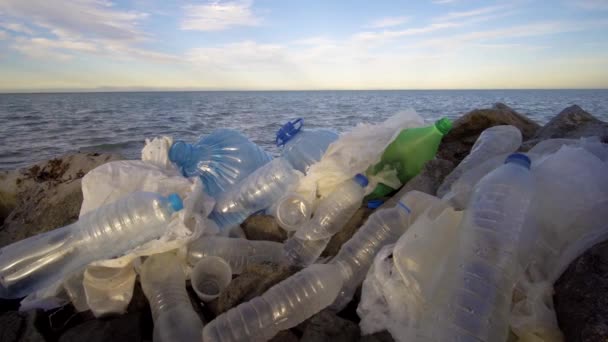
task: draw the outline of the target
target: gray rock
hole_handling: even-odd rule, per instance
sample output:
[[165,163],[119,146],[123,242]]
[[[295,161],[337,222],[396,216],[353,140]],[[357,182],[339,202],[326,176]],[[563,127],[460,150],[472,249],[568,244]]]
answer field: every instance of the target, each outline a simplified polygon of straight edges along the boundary
[[341,230],[336,234],[332,237],[326,248],[322,254],[323,257],[329,257],[337,255],[342,245],[350,239],[359,229],[363,225],[367,219],[373,212],[375,210],[364,207],[360,207],[356,212]]
[[358,325],[352,321],[346,320],[327,310],[323,310],[309,319],[304,329],[300,342],[318,342],[322,341],[329,342],[347,342],[360,340],[360,330]]
[[38,330],[36,328],[34,324],[36,320],[38,313],[35,311],[25,313],[13,311],[9,311],[0,314],[0,342],[44,342],[45,340]]
[[438,157],[453,162],[457,165],[468,153],[481,132],[487,128],[499,125],[512,125],[520,129],[524,140],[528,139],[534,136],[540,127],[539,124],[516,112],[509,107],[501,103],[497,103],[492,108],[486,109],[476,109],[466,114],[454,121],[453,128],[443,139],[438,152]]
[[554,303],[559,325],[567,341],[584,341],[589,342],[598,341],[608,341],[608,241],[596,245],[572,262],[555,284]]
[[109,341],[116,342],[135,342],[143,340],[140,327],[141,323],[141,315],[137,313],[129,313],[115,318],[103,320],[91,320],[70,329],[60,336],[59,342],[105,342]]
[[66,225],[75,221],[78,217],[82,200],[81,179],[87,172],[96,167],[107,162],[122,159],[116,154],[76,153],[36,164],[28,168],[10,172],[0,175],[0,204],[3,208],[0,212],[11,212],[4,220],[0,230],[0,247],[4,246],[22,239]]
[[294,333],[289,330],[285,330],[280,332],[271,339],[270,338],[269,342],[295,342],[299,341],[299,339]]
[[252,264],[247,266],[243,273],[232,280],[228,287],[221,292],[219,297],[214,301],[208,304],[209,308],[216,316],[243,302],[245,302],[261,295],[272,286],[294,274],[299,269],[291,267],[280,266],[267,263],[265,264]]
[[553,118],[535,134],[533,138],[524,143],[523,150],[528,150],[537,143],[543,140],[558,138],[566,138],[575,139],[590,136],[597,136],[604,141],[608,143],[608,123],[600,120],[576,105],[574,105],[565,109]]
[[376,333],[370,335],[366,335],[362,336],[359,342],[394,342],[394,340],[391,334],[387,331],[384,331]]
[[402,196],[411,191],[415,190],[434,195],[436,195],[437,190],[445,178],[455,167],[453,163],[449,161],[441,159],[435,159],[426,163],[419,174],[408,182],[394,195],[380,207],[383,208],[394,207]]
[[245,220],[241,225],[242,228],[247,238],[251,240],[265,240],[270,241],[283,242],[287,237],[286,231],[281,228],[273,217],[268,215],[252,215]]

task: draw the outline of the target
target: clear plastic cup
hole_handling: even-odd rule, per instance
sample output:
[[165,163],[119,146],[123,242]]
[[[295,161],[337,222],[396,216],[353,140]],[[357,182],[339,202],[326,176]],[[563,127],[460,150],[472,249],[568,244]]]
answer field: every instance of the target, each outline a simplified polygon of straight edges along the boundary
[[232,279],[232,271],[230,265],[222,258],[214,256],[205,256],[196,264],[191,273],[191,283],[194,290],[198,296],[202,301],[207,302],[217,298],[220,294],[230,283]]
[[295,231],[306,222],[310,219],[312,212],[312,205],[307,201],[305,197],[294,193],[288,193],[279,200],[276,208],[275,217],[279,225],[286,231]]

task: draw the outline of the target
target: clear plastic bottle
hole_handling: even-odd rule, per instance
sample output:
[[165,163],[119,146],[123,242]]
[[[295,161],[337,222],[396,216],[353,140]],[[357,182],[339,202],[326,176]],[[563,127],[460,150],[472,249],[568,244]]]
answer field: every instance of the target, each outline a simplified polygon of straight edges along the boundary
[[295,231],[306,222],[310,219],[312,212],[312,204],[303,196],[294,192],[289,192],[279,199],[272,213],[275,217],[279,226],[280,226],[287,231]]
[[161,237],[165,233],[172,214],[184,208],[180,196],[175,194],[165,197],[155,193],[137,192],[82,216],[78,221],[70,225],[14,243],[0,250],[0,298],[19,298],[46,287],[77,271],[82,270],[89,263],[118,256],[148,241]]
[[199,317],[194,310],[186,290],[186,284],[185,275],[180,260],[173,254],[169,252],[155,255],[148,257],[143,264],[140,272],[142,289],[150,304],[154,325],[153,342],[201,341],[203,325]]
[[254,341],[267,341],[280,331],[294,327],[323,309],[333,302],[342,286],[342,279],[337,266],[329,264],[315,264],[301,271],[272,287],[262,295],[239,305],[220,315],[203,328],[203,341],[208,342]]
[[337,255],[331,262],[340,265],[344,278],[344,285],[332,307],[339,310],[343,308],[351,299],[357,288],[363,281],[374,260],[375,256],[384,245],[395,243],[416,219],[428,206],[439,202],[439,198],[417,191],[412,191],[404,195],[395,207],[378,210],[369,217],[365,223],[341,248]]
[[453,182],[459,178],[463,173],[493,157],[503,154],[515,152],[521,145],[522,141],[522,135],[519,129],[511,125],[501,125],[488,128],[482,132],[472,147],[470,152],[450,174],[445,179],[437,191],[438,197],[443,197],[450,189]]
[[236,226],[243,222],[247,217],[256,212],[267,208],[276,202],[290,187],[295,185],[300,177],[300,173],[292,168],[287,161],[281,158],[277,158],[258,169],[241,181],[230,190],[218,196],[216,204],[213,211],[209,217],[222,229]]
[[239,238],[230,238],[215,236],[203,236],[190,244],[188,247],[188,263],[193,265],[205,256],[218,256],[227,261],[232,270],[233,274],[241,274],[248,264],[268,262],[279,264],[283,263],[283,244],[277,242],[257,240],[250,240]]
[[484,177],[475,188],[469,207],[461,224],[459,242],[440,282],[442,286],[431,300],[428,311],[422,316],[420,334],[428,339],[436,341],[456,340],[461,341],[507,341],[509,327],[509,315],[513,288],[517,279],[518,264],[517,259],[519,244],[532,232],[523,230],[525,220],[534,190],[534,179],[529,169],[531,160],[523,154],[513,154],[506,158],[505,164]]
[[205,187],[205,191],[211,196],[215,198],[219,195],[229,190],[241,180],[272,159],[265,151],[237,131],[229,129],[218,129],[203,137],[195,144],[190,144],[177,140],[172,146],[169,152],[169,159],[178,165],[185,176],[190,177],[199,176]]
[[288,122],[277,132],[276,141],[277,146],[282,147],[281,153],[281,157],[286,159],[295,169],[301,172],[306,173],[309,167],[320,160],[330,144],[338,139],[339,135],[335,131],[324,129],[314,129],[316,130],[303,129],[304,123],[303,118],[301,118]]
[[357,174],[354,178],[346,181],[337,187],[337,189],[319,203],[318,207],[314,214],[312,219],[299,228],[294,235],[285,242],[284,251],[288,263],[294,265],[303,266],[307,266],[313,263],[320,255],[333,235],[340,231],[361,205],[368,182],[367,178],[361,174]]

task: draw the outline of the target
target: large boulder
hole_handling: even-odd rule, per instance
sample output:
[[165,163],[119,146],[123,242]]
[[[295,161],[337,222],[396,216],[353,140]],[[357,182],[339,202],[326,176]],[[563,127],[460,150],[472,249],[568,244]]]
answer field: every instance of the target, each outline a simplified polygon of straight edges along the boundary
[[581,341],[589,342],[598,341],[608,341],[608,241],[596,245],[572,262],[555,284],[554,303],[559,325],[567,340],[572,342]]
[[280,227],[274,217],[267,215],[252,215],[245,220],[241,225],[241,227],[247,239],[252,240],[263,240],[279,242],[283,242],[287,237],[287,232]]
[[78,217],[82,201],[81,178],[90,170],[107,162],[123,159],[120,155],[112,154],[84,153],[75,153],[36,164],[27,168],[0,174],[0,213],[10,213],[2,218],[3,224],[0,228],[0,247],[4,246],[22,239],[66,225],[75,221]]
[[304,324],[305,326],[300,342],[337,342],[342,341],[347,342],[354,341],[358,341],[360,337],[360,330],[358,325],[352,321],[341,318],[334,313],[328,310],[323,310],[312,317]]
[[608,122],[601,121],[577,105],[573,105],[565,109],[553,118],[544,126],[528,141],[524,143],[524,150],[531,148],[537,143],[543,140],[559,138],[567,138],[574,139],[591,136],[598,136],[603,141],[608,143]]
[[539,124],[524,116],[502,103],[497,103],[492,108],[484,109],[476,109],[462,116],[454,121],[452,130],[444,137],[440,146],[438,153],[439,158],[448,160],[453,162],[457,165],[469,152],[472,146],[477,139],[481,132],[490,127],[501,125],[512,125],[518,128],[522,133],[523,139],[526,140],[534,136],[540,127]]

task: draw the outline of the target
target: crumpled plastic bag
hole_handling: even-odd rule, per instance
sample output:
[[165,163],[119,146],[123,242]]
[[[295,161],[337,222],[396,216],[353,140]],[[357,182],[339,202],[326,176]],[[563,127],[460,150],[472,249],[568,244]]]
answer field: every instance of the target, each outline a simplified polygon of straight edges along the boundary
[[[316,197],[323,198],[330,194],[338,184],[353,177],[358,173],[364,173],[370,166],[379,162],[382,154],[385,149],[403,129],[422,126],[425,122],[413,109],[397,113],[382,123],[376,124],[360,123],[348,133],[341,135],[339,139],[331,144],[319,162],[312,165],[309,169],[306,176],[301,180],[297,190],[298,194],[304,196],[314,205],[318,201]],[[387,171],[369,178],[368,193],[372,191],[379,182],[398,188],[401,184],[396,177],[396,173]]]

